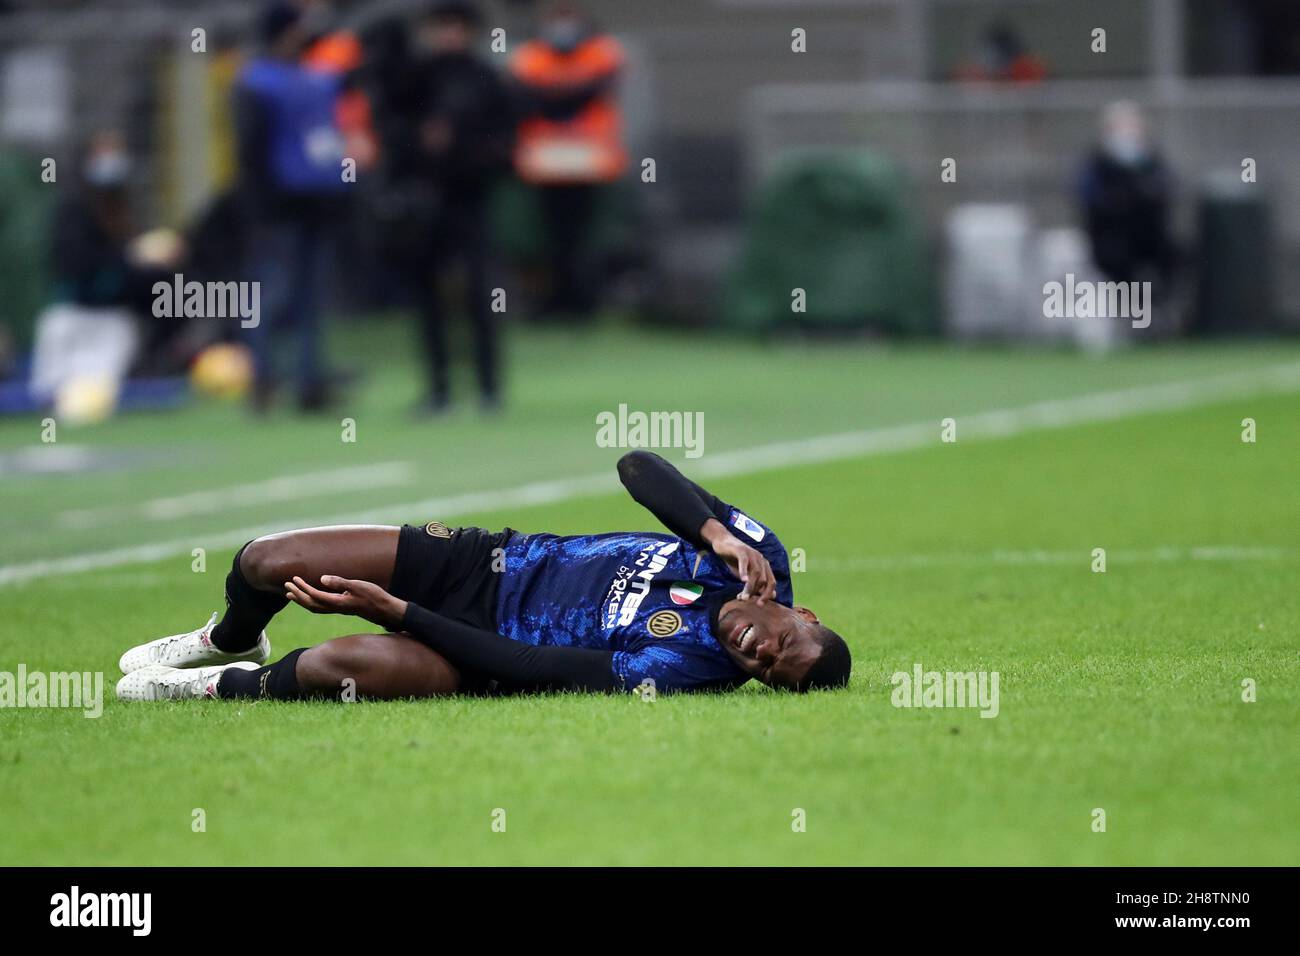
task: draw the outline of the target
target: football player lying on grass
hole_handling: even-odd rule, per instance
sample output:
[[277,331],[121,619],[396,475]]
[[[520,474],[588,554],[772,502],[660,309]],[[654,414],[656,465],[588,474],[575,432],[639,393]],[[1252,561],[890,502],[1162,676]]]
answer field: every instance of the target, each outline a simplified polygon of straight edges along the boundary
[[[673,533],[619,532],[574,536],[462,528],[453,531],[436,521],[423,526],[336,526],[274,534],[251,541],[238,552],[226,581],[227,611],[199,629],[136,646],[122,655],[117,695],[125,701],[176,698],[394,698],[529,690],[618,691],[652,682],[656,691],[732,689],[753,678],[773,687],[800,691],[846,685],[852,663],[846,643],[806,608],[794,606],[788,556],[771,529],[698,487],[658,455],[638,450],[622,456],[617,469],[627,491]],[[273,665],[264,626],[291,601],[317,613],[342,613],[363,618],[389,633],[350,635],[291,652]]]

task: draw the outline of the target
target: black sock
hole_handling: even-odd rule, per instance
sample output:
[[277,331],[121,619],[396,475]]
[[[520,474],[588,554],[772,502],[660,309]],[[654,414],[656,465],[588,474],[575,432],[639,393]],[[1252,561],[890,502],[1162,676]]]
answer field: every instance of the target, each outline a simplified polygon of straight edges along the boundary
[[236,554],[231,571],[226,578],[225,590],[227,609],[222,619],[211,632],[210,639],[217,648],[228,653],[237,653],[251,649],[268,622],[289,603],[280,591],[271,592],[258,590],[247,582],[240,568],[240,561],[247,544]]
[[279,661],[271,665],[254,670],[249,670],[232,667],[224,670],[217,684],[218,697],[224,699],[264,699],[297,700],[316,695],[306,692],[299,686],[296,675],[297,658],[308,648],[300,648],[292,651]]

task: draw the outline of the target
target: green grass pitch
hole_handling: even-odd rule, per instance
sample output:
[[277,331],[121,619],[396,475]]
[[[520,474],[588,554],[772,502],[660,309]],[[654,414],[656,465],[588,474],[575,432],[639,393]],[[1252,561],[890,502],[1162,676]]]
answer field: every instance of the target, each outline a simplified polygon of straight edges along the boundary
[[[1300,862],[1300,480],[1300,406],[1294,393],[1260,394],[993,439],[962,438],[962,415],[1053,398],[1250,371],[1300,358],[1293,345],[1136,350],[1098,359],[1051,352],[750,345],[607,329],[585,345],[577,334],[520,331],[512,343],[512,408],[497,420],[464,413],[418,425],[403,415],[417,391],[399,328],[383,326],[348,344],[371,374],[353,408],[359,441],[340,443],[338,422],[279,416],[254,424],[238,409],[215,404],[59,433],[58,444],[117,456],[101,472],[5,476],[0,565],[10,568],[157,542],[203,545],[234,529],[392,509],[392,522],[445,517],[404,512],[406,502],[611,470],[618,451],[594,447],[595,413],[618,406],[705,411],[708,455],[772,441],[933,420],[935,443],[916,450],[817,463],[794,462],[708,481],[714,491],[768,521],[808,561],[794,592],[851,642],[856,668],[847,692],[796,697],[751,687],[727,696],[452,699],[355,705],[195,702],[124,706],[110,699],[97,720],[69,710],[0,710],[0,864],[1295,864]],[[212,546],[206,573],[192,573],[189,548],[151,562],[44,574],[0,586],[0,670],[102,670],[110,697],[119,652],[137,641],[196,626],[217,608],[233,545]],[[174,519],[148,512],[147,502],[289,475],[388,461],[411,462],[414,476],[370,492],[311,489],[276,505],[242,505],[236,495]],[[654,524],[611,483],[610,491],[537,506],[456,515],[452,523],[575,533]],[[991,720],[970,709],[902,709],[891,706],[891,673],[924,669],[1000,672],[1000,714]],[[268,629],[277,654],[367,626],[289,609]],[[40,445],[38,421],[0,425],[4,462]],[[957,418],[958,442],[939,443],[939,420]],[[1257,442],[1240,441],[1244,417],[1258,422]],[[1091,570],[1096,547],[1107,549],[1106,573]],[[1242,701],[1242,680],[1255,681],[1257,701]],[[1096,808],[1106,811],[1106,832],[1093,832]]]

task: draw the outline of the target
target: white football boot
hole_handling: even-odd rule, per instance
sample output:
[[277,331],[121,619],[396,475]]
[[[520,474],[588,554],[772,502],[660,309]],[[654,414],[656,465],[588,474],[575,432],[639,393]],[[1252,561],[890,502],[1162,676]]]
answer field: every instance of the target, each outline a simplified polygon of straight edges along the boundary
[[178,668],[160,664],[148,665],[130,672],[120,679],[116,686],[116,696],[120,701],[145,701],[219,698],[217,687],[221,674],[228,669],[255,670],[260,666],[250,661],[196,668]]
[[252,662],[258,665],[264,664],[269,658],[271,649],[265,630],[260,634],[257,643],[248,651],[233,653],[222,651],[211,642],[210,636],[219,616],[214,612],[207,624],[191,632],[165,637],[133,647],[120,657],[119,666],[124,675],[144,667],[156,664],[179,668],[189,668],[239,662]]

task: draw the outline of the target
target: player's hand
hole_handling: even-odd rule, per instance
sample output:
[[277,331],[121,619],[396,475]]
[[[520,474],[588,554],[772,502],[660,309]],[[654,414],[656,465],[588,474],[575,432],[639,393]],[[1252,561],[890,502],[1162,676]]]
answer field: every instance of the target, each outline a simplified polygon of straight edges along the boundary
[[759,606],[776,597],[776,578],[768,560],[759,552],[724,529],[723,533],[715,535],[709,542],[712,551],[726,563],[743,585],[739,598],[743,600],[754,599]]
[[287,598],[314,613],[336,613],[357,616],[391,631],[398,630],[407,610],[407,602],[398,599],[376,584],[366,581],[346,579],[335,575],[321,575],[320,588],[313,587],[299,575],[284,584]]

